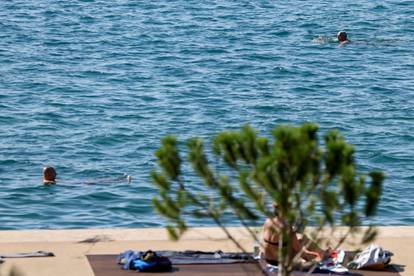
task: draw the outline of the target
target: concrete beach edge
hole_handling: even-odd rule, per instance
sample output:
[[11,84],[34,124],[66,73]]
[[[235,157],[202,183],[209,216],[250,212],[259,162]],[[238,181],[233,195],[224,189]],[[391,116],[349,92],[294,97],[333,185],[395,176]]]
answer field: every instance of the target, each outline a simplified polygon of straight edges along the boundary
[[[9,271],[13,266],[25,276],[73,275],[86,276],[94,276],[93,272],[85,256],[89,254],[117,254],[128,249],[141,250],[151,249],[156,250],[202,250],[209,251],[213,250],[234,251],[239,251],[233,243],[229,240],[221,229],[213,227],[194,227],[189,230],[179,242],[170,241],[165,228],[110,229],[106,228],[102,229],[49,230],[34,230],[0,231],[0,254],[35,252],[40,250],[53,252],[56,257],[7,259],[1,266],[0,275]],[[414,226],[378,226],[379,234],[375,242],[395,254],[391,262],[401,268],[400,274],[404,276],[414,275],[412,248],[414,248]],[[238,227],[228,227],[230,231],[241,244],[250,252],[253,247],[253,240],[245,229]],[[259,232],[262,228],[258,227],[253,229]],[[349,245],[344,245],[343,248],[350,249]]]

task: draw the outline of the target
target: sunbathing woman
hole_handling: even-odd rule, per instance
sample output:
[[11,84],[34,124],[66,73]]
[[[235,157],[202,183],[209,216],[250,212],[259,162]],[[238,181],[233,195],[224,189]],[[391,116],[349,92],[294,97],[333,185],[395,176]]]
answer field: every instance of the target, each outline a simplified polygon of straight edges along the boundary
[[279,236],[278,230],[282,227],[288,227],[291,234],[291,242],[292,249],[291,256],[292,258],[301,252],[302,252],[300,257],[306,261],[320,261],[324,259],[330,255],[330,249],[326,250],[323,250],[313,243],[304,235],[295,232],[291,226],[286,226],[283,220],[277,212],[276,205],[275,208],[275,217],[267,219],[263,227],[263,252],[265,260],[270,264],[278,265],[278,258]]

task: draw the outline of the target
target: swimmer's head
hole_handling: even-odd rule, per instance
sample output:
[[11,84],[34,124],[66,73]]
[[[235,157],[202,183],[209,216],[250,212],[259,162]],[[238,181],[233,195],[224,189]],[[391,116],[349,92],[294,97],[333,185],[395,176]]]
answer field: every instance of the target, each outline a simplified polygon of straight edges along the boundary
[[340,31],[339,33],[338,31],[337,38],[339,42],[344,42],[348,40],[347,35],[348,34],[344,31]]
[[56,178],[57,174],[55,169],[52,167],[51,167],[48,166],[43,168],[43,180],[44,184],[54,184],[56,182]]

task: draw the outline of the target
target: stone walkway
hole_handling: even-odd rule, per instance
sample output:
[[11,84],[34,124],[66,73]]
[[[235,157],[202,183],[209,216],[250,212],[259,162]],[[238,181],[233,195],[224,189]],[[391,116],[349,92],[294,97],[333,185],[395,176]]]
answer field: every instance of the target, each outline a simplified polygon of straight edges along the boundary
[[[56,257],[13,259],[6,259],[5,263],[1,265],[1,275],[8,272],[13,265],[24,276],[94,276],[93,272],[85,256],[89,254],[117,254],[128,249],[141,250],[184,250],[188,249],[210,251],[220,249],[224,251],[237,251],[235,245],[227,239],[224,233],[219,228],[193,228],[178,242],[169,241],[165,229],[96,229],[74,230],[40,230],[18,231],[0,231],[0,254],[24,252],[45,251],[52,251]],[[400,265],[404,271],[400,272],[402,276],[414,276],[414,255],[410,252],[414,247],[414,227],[379,227],[380,234],[376,241],[376,243],[395,253],[392,263]],[[253,241],[246,232],[239,228],[231,228],[230,230],[244,247],[251,251],[253,247]],[[352,245],[344,245],[343,248],[354,249]]]

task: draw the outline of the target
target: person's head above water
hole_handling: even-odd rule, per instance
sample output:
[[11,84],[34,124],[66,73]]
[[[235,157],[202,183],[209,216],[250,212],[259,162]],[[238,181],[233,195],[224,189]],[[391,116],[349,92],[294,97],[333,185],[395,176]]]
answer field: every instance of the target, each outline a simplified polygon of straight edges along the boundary
[[347,37],[347,33],[344,31],[340,31],[339,33],[338,31],[337,38],[340,43],[344,42],[348,42],[349,41]]
[[43,183],[46,184],[55,184],[56,182],[56,178],[57,174],[55,169],[52,167],[48,166],[43,168]]

